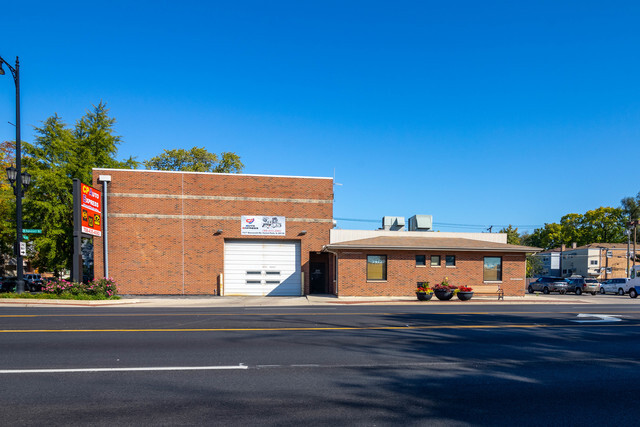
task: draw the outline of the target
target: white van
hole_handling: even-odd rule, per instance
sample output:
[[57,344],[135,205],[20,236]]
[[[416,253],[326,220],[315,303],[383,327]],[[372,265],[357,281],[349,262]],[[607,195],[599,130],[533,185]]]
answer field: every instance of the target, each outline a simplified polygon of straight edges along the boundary
[[613,278],[602,282],[600,289],[600,294],[612,293],[620,295],[623,295],[628,292],[632,286],[630,284],[632,279],[626,278]]
[[631,298],[636,298],[640,292],[640,265],[637,265],[631,268],[629,283],[630,288],[628,292]]

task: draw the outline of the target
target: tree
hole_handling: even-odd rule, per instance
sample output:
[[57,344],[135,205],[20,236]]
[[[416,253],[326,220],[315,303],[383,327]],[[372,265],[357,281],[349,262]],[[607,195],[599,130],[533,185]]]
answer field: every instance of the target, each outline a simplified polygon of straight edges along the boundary
[[507,228],[503,228],[498,232],[501,233],[506,233],[507,235],[507,242],[508,244],[519,245],[521,244],[521,238],[518,231],[518,228],[514,228],[510,223]]
[[73,129],[69,129],[60,117],[56,114],[44,121],[42,126],[34,128],[37,135],[33,144],[23,142],[25,154],[24,159],[25,168],[32,176],[32,184],[25,193],[25,228],[41,228],[44,232],[35,238],[34,243],[36,254],[32,261],[35,266],[58,274],[63,270],[70,269],[72,264],[73,244],[73,212],[72,179],[76,178],[86,183],[92,183],[92,168],[100,167],[119,168],[132,168],[137,166],[137,162],[131,157],[125,161],[116,161],[117,147],[121,142],[120,136],[114,135],[113,126],[116,120],[109,117],[106,105],[101,102],[78,121]]
[[630,197],[626,197],[621,200],[622,209],[624,214],[628,219],[629,221],[640,220],[640,192],[634,197],[636,198]]
[[[13,245],[16,236],[15,223],[15,197],[11,185],[7,179],[0,179],[0,254],[8,256],[13,255]],[[5,141],[0,144],[0,165],[3,174],[7,167],[15,165],[15,142],[11,141]],[[0,258],[0,275],[5,275],[3,268],[5,263],[3,258]]]
[[143,162],[145,168],[154,170],[177,171],[206,172],[229,173],[240,173],[244,167],[239,156],[231,152],[222,152],[219,160],[218,155],[208,152],[205,148],[194,147],[189,150],[181,149],[166,150],[161,154]]
[[534,277],[542,273],[543,269],[543,265],[541,259],[534,255],[526,255],[526,277]]
[[588,211],[584,214],[583,229],[586,239],[590,243],[618,243],[627,241],[625,233],[626,225],[625,216],[621,208],[601,207],[594,210]]

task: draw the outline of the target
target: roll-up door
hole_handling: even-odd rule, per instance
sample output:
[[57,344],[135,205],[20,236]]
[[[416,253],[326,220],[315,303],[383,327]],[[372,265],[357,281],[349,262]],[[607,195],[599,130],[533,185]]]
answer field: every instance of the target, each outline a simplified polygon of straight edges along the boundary
[[300,242],[273,241],[263,240],[233,240],[225,241],[224,282],[224,295],[263,296],[267,295],[292,296],[301,296],[301,273]]

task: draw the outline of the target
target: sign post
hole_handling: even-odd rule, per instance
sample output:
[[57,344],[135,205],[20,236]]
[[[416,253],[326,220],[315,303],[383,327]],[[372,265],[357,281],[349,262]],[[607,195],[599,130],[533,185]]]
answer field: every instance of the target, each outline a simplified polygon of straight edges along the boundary
[[74,249],[72,275],[72,281],[78,282],[82,282],[82,236],[86,237],[101,236],[102,212],[101,205],[102,201],[101,192],[83,183],[77,179],[73,179],[73,219],[74,229],[73,233],[74,245]]

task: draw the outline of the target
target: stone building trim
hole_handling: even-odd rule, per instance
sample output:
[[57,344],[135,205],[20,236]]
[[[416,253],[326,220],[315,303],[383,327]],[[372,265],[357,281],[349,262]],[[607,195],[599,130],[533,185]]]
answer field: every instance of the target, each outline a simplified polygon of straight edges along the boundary
[[280,198],[248,197],[226,196],[185,195],[183,194],[154,194],[120,193],[111,193],[108,197],[121,197],[142,198],[165,199],[198,200],[229,201],[240,201],[263,202],[276,202],[299,203],[333,204],[333,200],[317,199],[302,199]]
[[[223,221],[241,221],[241,216],[211,216],[189,215],[177,215],[155,214],[117,213],[109,213],[108,218],[133,218],[156,219],[206,220]],[[315,223],[332,223],[333,219],[305,218],[291,218],[287,217],[286,220],[292,222]]]

